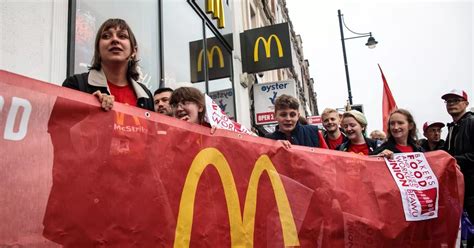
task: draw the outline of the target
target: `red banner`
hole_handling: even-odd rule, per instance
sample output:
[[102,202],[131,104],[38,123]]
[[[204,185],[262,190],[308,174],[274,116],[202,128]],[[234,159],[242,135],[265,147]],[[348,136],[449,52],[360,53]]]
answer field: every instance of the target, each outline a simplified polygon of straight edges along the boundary
[[220,130],[211,136],[210,129],[126,105],[114,104],[114,111],[103,112],[93,96],[2,71],[0,71],[0,197],[0,247],[100,247],[269,247],[297,246],[306,247],[439,247],[445,245],[453,247],[457,235],[462,206],[463,190],[462,176],[455,164],[455,160],[446,153],[440,151],[425,154],[439,183],[439,210],[437,218],[424,221],[406,222],[399,191],[383,159],[367,157],[335,151],[296,146],[287,151],[276,141]]

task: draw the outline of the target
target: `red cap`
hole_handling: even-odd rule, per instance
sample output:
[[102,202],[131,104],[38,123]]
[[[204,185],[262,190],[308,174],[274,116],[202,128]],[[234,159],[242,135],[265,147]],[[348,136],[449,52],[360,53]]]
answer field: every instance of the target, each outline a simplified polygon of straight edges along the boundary
[[462,90],[456,89],[454,89],[449,92],[445,94],[441,97],[442,99],[447,100],[445,99],[449,96],[457,96],[462,98],[466,101],[468,101],[468,97],[466,92]]
[[423,131],[426,132],[428,128],[434,126],[442,128],[446,125],[444,123],[440,122],[439,122],[428,121],[424,123],[423,127]]

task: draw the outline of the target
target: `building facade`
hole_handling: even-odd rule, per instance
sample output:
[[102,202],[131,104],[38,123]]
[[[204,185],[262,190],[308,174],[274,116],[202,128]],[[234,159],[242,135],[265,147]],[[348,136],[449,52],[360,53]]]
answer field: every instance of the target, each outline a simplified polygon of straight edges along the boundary
[[[124,1],[104,0],[100,1],[88,0],[55,0],[25,1],[5,0],[0,2],[0,69],[59,85],[70,75],[87,71],[94,51],[94,41],[98,29],[103,22],[110,18],[122,18],[128,22],[138,40],[138,53],[142,74],[142,82],[149,87],[152,92],[160,87],[168,87],[193,86],[210,95],[232,96],[227,105],[227,112],[239,122],[249,127],[254,125],[252,106],[252,86],[259,83],[292,79],[296,81],[297,94],[302,104],[301,112],[308,116],[318,114],[313,83],[308,71],[309,63],[304,58],[301,37],[294,33],[284,0],[156,0]],[[293,68],[280,69],[254,74],[242,73],[242,60],[239,34],[246,30],[284,22],[289,22],[292,47]]]

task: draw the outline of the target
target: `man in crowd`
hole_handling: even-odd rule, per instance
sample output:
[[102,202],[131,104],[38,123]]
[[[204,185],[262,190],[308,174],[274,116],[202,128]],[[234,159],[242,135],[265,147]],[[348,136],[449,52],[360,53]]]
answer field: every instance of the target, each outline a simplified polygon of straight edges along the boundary
[[157,89],[154,93],[154,104],[155,112],[156,112],[170,116],[172,116],[172,112],[171,107],[169,103],[170,98],[173,91],[171,88],[159,88],[161,89]]
[[[472,223],[474,220],[474,114],[466,110],[469,104],[467,95],[465,91],[455,89],[443,95],[441,98],[445,101],[447,111],[451,116],[454,121],[448,124],[448,133],[444,147],[444,149],[454,157],[459,165],[464,176],[465,190],[464,207]],[[470,237],[467,241],[467,247],[474,247],[474,238]]]
[[438,122],[425,122],[423,126],[423,135],[427,138],[425,139],[421,139],[420,142],[420,146],[424,148],[426,152],[430,151],[433,151],[443,149],[444,144],[444,140],[441,139],[441,135],[442,129],[445,126],[444,123]]
[[290,148],[292,144],[297,145],[313,147],[328,148],[317,126],[300,124],[298,120],[300,116],[299,109],[299,101],[294,97],[284,94],[276,98],[274,105],[275,107],[275,118],[278,123],[275,131],[265,137],[276,140],[281,140],[282,144],[287,148]]
[[330,149],[335,150],[341,144],[346,141],[346,139],[345,134],[342,133],[340,129],[340,118],[339,114],[336,109],[327,108],[322,112],[321,119],[322,117],[323,126],[326,130],[326,133],[324,135],[324,139]]

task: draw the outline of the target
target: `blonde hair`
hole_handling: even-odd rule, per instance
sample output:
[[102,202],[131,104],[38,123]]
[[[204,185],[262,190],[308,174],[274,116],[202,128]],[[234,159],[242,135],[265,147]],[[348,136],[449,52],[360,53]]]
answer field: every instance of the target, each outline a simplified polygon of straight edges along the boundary
[[336,113],[338,117],[340,117],[339,114],[340,113],[336,110],[331,108],[325,108],[322,113],[321,116],[322,119],[324,119],[324,116],[329,114],[332,113]]

